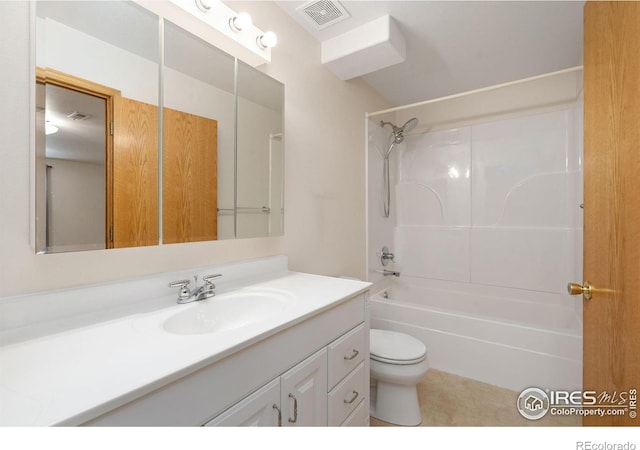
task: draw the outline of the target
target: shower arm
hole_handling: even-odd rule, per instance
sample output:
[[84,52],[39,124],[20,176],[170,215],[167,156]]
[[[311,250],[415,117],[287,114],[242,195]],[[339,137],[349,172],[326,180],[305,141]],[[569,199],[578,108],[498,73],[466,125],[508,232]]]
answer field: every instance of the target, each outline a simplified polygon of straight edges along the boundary
[[395,130],[399,128],[393,124],[394,123],[388,122],[381,121],[380,123],[382,128],[383,127],[386,125],[390,125],[394,131]]

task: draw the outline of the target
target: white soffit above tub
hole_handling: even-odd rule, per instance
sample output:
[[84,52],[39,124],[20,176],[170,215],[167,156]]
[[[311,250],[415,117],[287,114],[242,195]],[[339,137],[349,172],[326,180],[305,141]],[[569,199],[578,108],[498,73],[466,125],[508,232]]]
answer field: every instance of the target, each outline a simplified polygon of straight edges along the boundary
[[389,15],[385,15],[356,28],[322,42],[321,47],[321,59],[323,64],[340,78],[346,80],[360,76],[403,62],[406,56],[406,41],[395,21]]

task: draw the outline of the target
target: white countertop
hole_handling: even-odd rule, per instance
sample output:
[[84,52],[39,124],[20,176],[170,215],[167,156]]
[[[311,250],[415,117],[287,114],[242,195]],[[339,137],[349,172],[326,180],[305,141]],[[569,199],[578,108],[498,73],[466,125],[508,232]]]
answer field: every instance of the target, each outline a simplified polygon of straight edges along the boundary
[[[156,311],[128,316],[0,347],[0,426],[29,426],[76,425],[87,421],[171,382],[310,317],[368,289],[369,283],[352,280],[289,272],[289,273],[199,302],[183,305],[175,304]],[[293,298],[292,302],[277,315],[260,322],[240,328],[208,334],[180,335],[166,332],[161,324],[175,313],[242,291],[265,289],[277,291]]]

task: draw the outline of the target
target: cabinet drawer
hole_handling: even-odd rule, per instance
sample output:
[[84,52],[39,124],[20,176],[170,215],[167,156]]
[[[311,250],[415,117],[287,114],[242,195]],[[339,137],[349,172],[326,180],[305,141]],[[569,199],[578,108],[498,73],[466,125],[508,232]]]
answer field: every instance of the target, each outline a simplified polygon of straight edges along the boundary
[[356,408],[344,421],[341,426],[346,427],[364,427],[368,426],[368,419],[369,417],[368,412],[365,407],[366,402],[363,399]]
[[330,390],[345,377],[350,372],[361,363],[368,354],[365,350],[364,329],[364,323],[333,342],[328,347],[328,385]]
[[328,422],[329,426],[339,426],[360,403],[365,396],[365,379],[364,362],[363,362],[351,373],[329,393],[328,404]]

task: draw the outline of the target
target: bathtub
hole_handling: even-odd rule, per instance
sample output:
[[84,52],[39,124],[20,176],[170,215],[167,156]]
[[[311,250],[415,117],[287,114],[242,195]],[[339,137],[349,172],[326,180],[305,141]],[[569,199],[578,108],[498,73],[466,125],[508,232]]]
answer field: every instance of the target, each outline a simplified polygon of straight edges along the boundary
[[572,304],[559,295],[475,285],[430,283],[422,279],[402,277],[394,280],[388,280],[372,285],[370,304],[371,327],[404,332],[422,340],[426,345],[430,367],[519,392],[528,387],[569,390],[582,389],[582,324]]

